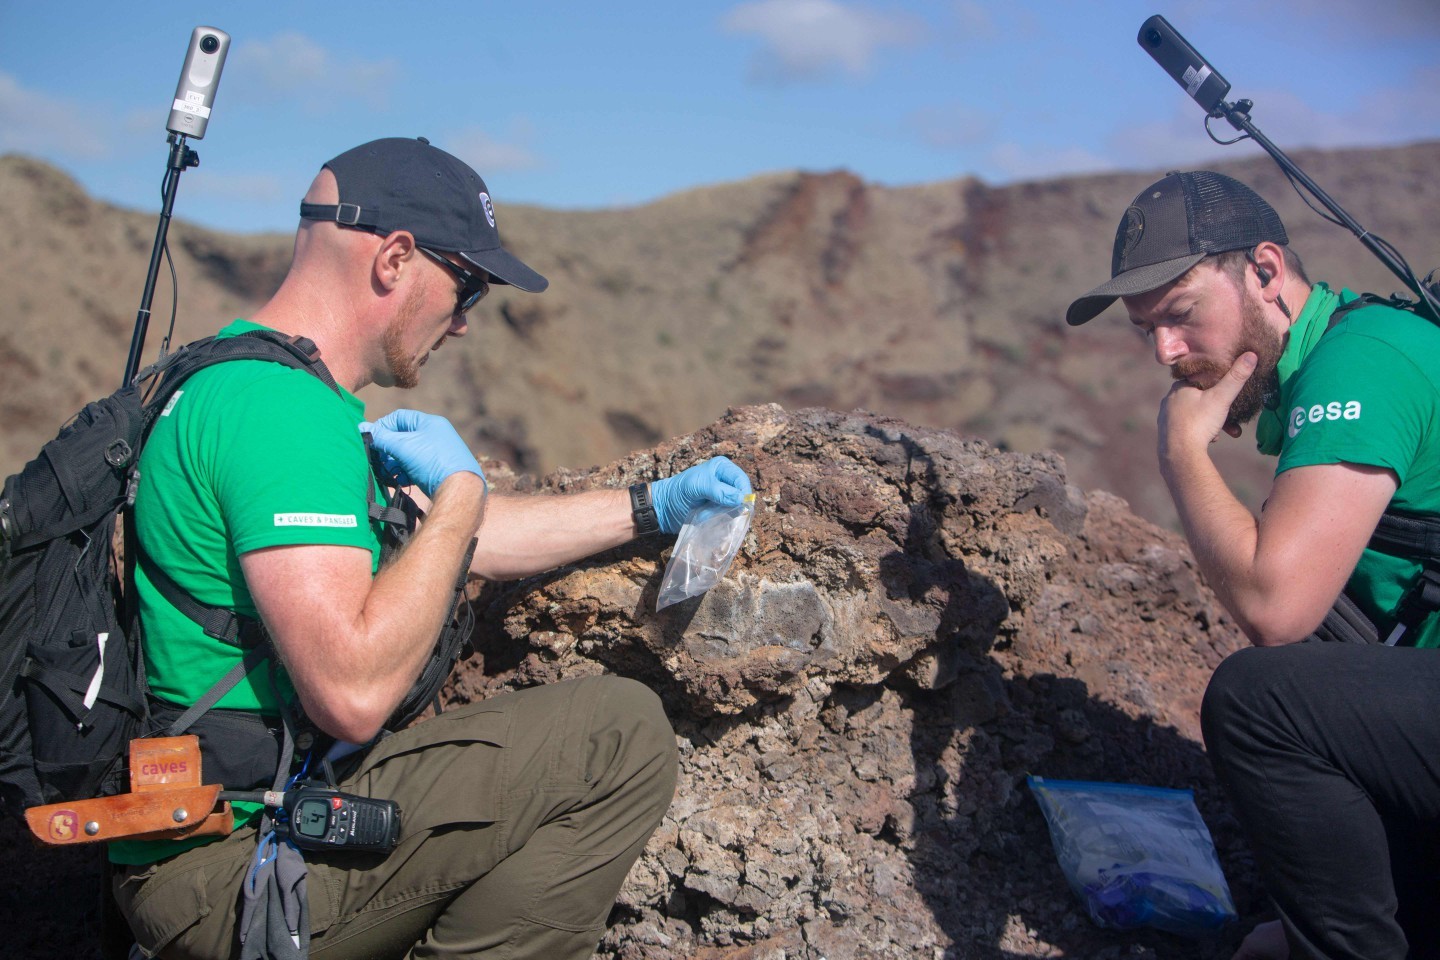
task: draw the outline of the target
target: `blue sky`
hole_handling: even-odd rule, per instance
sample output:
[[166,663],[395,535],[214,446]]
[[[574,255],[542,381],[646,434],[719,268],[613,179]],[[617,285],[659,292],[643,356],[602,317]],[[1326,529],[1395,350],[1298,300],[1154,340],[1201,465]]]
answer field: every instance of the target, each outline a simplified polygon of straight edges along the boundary
[[498,201],[578,209],[638,204],[678,190],[781,170],[846,168],[875,183],[901,185],[976,175],[993,184],[1080,172],[1190,165],[1252,153],[1255,147],[1214,148],[1204,136],[1199,108],[1138,48],[1134,36],[1145,17],[1162,12],[1255,107],[1255,123],[1283,147],[1393,144],[1440,137],[1440,4],[1432,0],[1150,0],[1009,0],[776,0],[586,3],[399,2],[290,0],[265,3],[0,0],[0,151],[38,155],[67,171],[98,196],[138,209],[156,210],[167,151],[164,126],[192,28],[206,23],[233,37],[207,136],[192,143],[203,163],[182,178],[176,216],[228,230],[290,230],[300,195],[324,159],[375,136],[422,135],[474,164]]

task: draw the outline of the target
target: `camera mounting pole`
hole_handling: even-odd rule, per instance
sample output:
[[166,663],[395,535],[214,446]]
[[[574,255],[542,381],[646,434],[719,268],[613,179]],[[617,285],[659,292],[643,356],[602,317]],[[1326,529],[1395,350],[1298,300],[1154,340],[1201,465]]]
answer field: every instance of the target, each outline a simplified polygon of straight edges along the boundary
[[129,385],[139,372],[150,315],[150,309],[167,236],[180,175],[185,169],[199,165],[199,156],[186,145],[186,135],[171,133],[167,140],[171,145],[166,174],[162,190],[162,207],[143,292],[130,347],[122,385]]
[[1360,224],[1308,176],[1253,124],[1249,115],[1254,103],[1246,98],[1227,103],[1224,98],[1231,86],[1160,14],[1146,19],[1139,31],[1136,42],[1207,112],[1208,117],[1223,118],[1235,129],[1264,149],[1298,187],[1303,187],[1321,204],[1417,296],[1419,309],[1435,322],[1440,323],[1440,302],[1388,243],[1376,237]]
[[170,152],[162,188],[162,206],[148,270],[127,360],[122,386],[131,384],[140,370],[155,286],[162,257],[168,256],[166,241],[179,179],[184,170],[199,165],[199,156],[186,145],[186,137],[203,138],[211,115],[211,108],[230,43],[230,35],[216,28],[198,25],[193,31],[167,122]]
[[1287,174],[1309,192],[1348,229],[1394,274],[1425,302],[1429,299],[1425,288],[1390,250],[1381,245],[1371,234],[1309,177],[1277,146],[1264,135],[1251,121],[1249,111],[1254,107],[1251,100],[1241,99],[1234,102],[1221,102],[1218,106],[1222,116],[1237,130],[1245,134],[1268,153]]

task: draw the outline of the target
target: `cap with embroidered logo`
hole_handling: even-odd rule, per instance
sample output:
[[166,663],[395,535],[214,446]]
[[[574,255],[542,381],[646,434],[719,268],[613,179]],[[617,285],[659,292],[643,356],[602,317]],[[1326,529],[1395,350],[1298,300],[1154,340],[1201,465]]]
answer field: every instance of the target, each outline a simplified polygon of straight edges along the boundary
[[464,162],[421,138],[381,138],[348,150],[322,165],[335,176],[339,191],[339,204],[300,204],[301,219],[329,221],[386,235],[399,229],[411,232],[421,247],[454,253],[490,274],[491,283],[507,284],[528,292],[541,292],[549,281],[502,247],[493,205],[484,180]]
[[1137,195],[1121,220],[1114,241],[1111,279],[1071,303],[1065,316],[1070,326],[1087,323],[1120,297],[1144,294],[1179,278],[1208,255],[1233,250],[1248,249],[1267,241],[1287,246],[1289,240],[1279,216],[1270,205],[1246,185],[1230,177],[1208,171],[1170,173]]

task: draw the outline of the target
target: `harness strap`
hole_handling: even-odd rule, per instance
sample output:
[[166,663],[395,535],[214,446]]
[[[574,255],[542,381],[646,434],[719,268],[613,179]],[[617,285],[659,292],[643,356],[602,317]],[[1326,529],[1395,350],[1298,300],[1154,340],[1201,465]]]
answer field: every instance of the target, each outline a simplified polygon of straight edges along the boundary
[[262,644],[247,651],[241,661],[235,665],[200,698],[174,721],[170,725],[163,735],[168,737],[182,734],[205,713],[209,711],[220,699],[232,689],[262,660],[270,653],[269,644]]
[[1424,562],[1440,562],[1440,517],[1403,514],[1387,511],[1381,518],[1369,542],[1369,547],[1379,552]]
[[[165,736],[176,736],[187,730],[268,656],[274,667],[273,649],[260,621],[226,608],[208,605],[196,600],[156,563],[127,525],[127,568],[133,560],[143,567],[149,580],[170,605],[201,627],[206,635],[246,651],[239,662],[167,727]],[[164,377],[156,382],[153,393],[147,400],[147,430],[163,404],[185,379],[204,368],[232,360],[253,359],[280,363],[315,376],[337,395],[342,391],[321,359],[318,347],[308,338],[284,335],[272,330],[254,330],[230,338],[204,340],[205,360],[178,377]],[[159,377],[196,351],[193,346],[165,355],[136,376],[137,383]],[[285,733],[277,779],[283,777],[293,746],[291,711],[285,711]],[[133,579],[127,576],[127,596],[134,596]]]
[[[397,531],[408,531],[410,526],[410,517],[403,508],[403,502],[397,497],[396,503],[384,504],[377,502],[374,493],[375,484],[370,482],[367,486],[367,503],[368,515],[371,520],[394,526]],[[387,476],[378,451],[374,446],[372,435],[368,432],[363,432],[362,437],[367,457],[373,476],[383,481]]]
[[[17,675],[38,683],[49,691],[57,704],[73,722],[80,726],[88,725],[92,710],[83,704],[92,678],[54,667],[44,666],[28,656],[19,668]],[[137,718],[144,715],[144,705],[136,698],[117,691],[115,681],[107,676],[97,689],[96,700],[103,701],[125,710]]]
[[[1381,516],[1367,546],[1374,551],[1422,563],[1425,567],[1404,595],[1396,612],[1394,626],[1384,640],[1387,645],[1397,645],[1429,616],[1440,609],[1440,516],[1404,514],[1388,510]],[[1380,641],[1380,629],[1364,615],[1347,593],[1343,591],[1313,635],[1321,640],[1376,643]],[[1352,300],[1335,307],[1328,321],[1327,332],[1353,311],[1367,306],[1382,305],[1398,309],[1415,309],[1415,303],[1399,297],[1386,298],[1370,293],[1362,293]]]
[[159,567],[144,548],[137,542],[137,559],[147,576],[166,601],[202,628],[207,636],[246,650],[263,645],[263,627],[259,621],[226,608],[207,605],[195,599]]
[[1421,305],[1414,301],[1395,295],[1384,297],[1373,293],[1365,292],[1357,295],[1353,300],[1340,304],[1333,310],[1327,323],[1327,331],[1332,328],[1352,311],[1369,306],[1382,305],[1398,310],[1424,315],[1419,309]]
[[1428,564],[1404,596],[1397,611],[1396,624],[1384,642],[1391,646],[1397,645],[1407,633],[1415,628],[1432,613],[1440,609],[1440,573]]
[[1379,633],[1377,628],[1346,593],[1342,592],[1312,636],[1320,640],[1329,642],[1362,643],[1372,644],[1379,642]]

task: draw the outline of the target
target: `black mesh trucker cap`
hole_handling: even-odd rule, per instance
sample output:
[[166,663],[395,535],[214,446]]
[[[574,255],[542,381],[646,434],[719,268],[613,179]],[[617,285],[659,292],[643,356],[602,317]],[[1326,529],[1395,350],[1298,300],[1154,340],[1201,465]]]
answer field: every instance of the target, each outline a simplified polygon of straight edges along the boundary
[[492,283],[508,284],[528,292],[541,292],[549,281],[502,247],[493,206],[484,181],[463,161],[435,147],[423,138],[381,138],[348,150],[322,165],[333,173],[339,186],[339,205],[301,204],[300,214],[303,219],[331,221],[384,234],[403,229],[413,234],[419,246],[454,253],[490,273]]
[[1250,188],[1231,177],[1207,171],[1171,173],[1136,196],[1117,228],[1112,257],[1112,279],[1072,302],[1065,317],[1070,325],[1080,325],[1094,318],[1119,297],[1143,294],[1179,278],[1207,255],[1231,250],[1249,249],[1265,240],[1287,246],[1288,239],[1282,222],[1272,207]]

